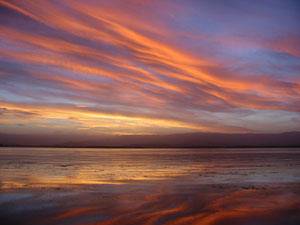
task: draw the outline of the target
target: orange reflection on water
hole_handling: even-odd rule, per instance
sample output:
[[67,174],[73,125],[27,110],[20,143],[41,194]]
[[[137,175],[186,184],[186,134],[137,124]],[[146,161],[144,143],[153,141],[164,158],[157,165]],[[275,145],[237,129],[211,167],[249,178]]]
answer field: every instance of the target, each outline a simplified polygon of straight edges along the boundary
[[[161,190],[157,193],[145,193],[141,194],[129,193],[119,193],[95,198],[82,196],[76,205],[60,211],[49,217],[41,219],[35,219],[33,223],[40,224],[64,224],[67,222],[71,224],[94,225],[140,224],[151,225],[155,224],[178,225],[194,224],[209,225],[238,224],[285,224],[285,222],[290,222],[287,224],[297,224],[300,220],[300,195],[294,193],[295,189],[278,189],[271,188],[267,190],[260,190],[256,189],[248,190],[233,190],[228,187],[220,192],[211,189],[211,187],[207,187],[199,190],[186,193],[170,193],[168,188]],[[88,202],[90,206],[86,206],[88,198],[90,198]]]
[[0,152],[0,219],[7,224],[37,224],[41,225],[62,224],[91,225],[102,224],[106,225],[127,224],[165,224],[170,225],[201,224],[215,225],[232,224],[261,224],[265,225],[300,224],[300,205],[299,154],[297,149],[110,149],[24,148],[2,148]]
[[245,149],[241,150],[235,149],[122,149],[48,148],[2,148],[0,154],[0,168],[1,188],[60,187],[76,185],[121,184],[136,184],[169,182],[183,184],[202,184],[256,182],[294,182],[299,182],[299,163],[296,159],[298,155],[297,150],[279,149],[275,150],[269,149]]

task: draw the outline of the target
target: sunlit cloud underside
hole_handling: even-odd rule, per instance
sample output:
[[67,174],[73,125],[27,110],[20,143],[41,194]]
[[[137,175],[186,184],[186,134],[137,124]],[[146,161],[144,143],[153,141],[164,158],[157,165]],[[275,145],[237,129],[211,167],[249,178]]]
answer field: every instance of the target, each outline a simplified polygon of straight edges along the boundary
[[0,2],[0,132],[15,133],[50,133],[55,132],[97,134],[143,134],[200,132],[220,132],[233,133],[256,132],[280,132],[300,130],[300,18],[299,14],[300,6],[296,1],[201,1],[160,1],[112,0],[103,1],[55,0],[51,1],[14,0]]

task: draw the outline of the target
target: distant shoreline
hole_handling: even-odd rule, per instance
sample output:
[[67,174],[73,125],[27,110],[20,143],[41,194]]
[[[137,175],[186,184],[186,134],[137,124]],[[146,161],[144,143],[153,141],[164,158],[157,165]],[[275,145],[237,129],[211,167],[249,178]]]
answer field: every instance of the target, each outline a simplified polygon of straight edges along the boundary
[[44,145],[38,146],[33,145],[31,146],[24,145],[17,146],[19,145],[0,145],[0,148],[10,147],[14,147],[19,148],[17,147],[30,148],[98,148],[105,149],[103,148],[119,149],[123,148],[128,149],[130,148],[135,149],[161,149],[159,148],[168,149],[178,149],[182,148],[191,149],[196,149],[203,148],[201,149],[208,148],[221,148],[219,149],[226,148],[300,148],[300,145],[294,146],[180,146],[176,147],[170,146],[143,146],[42,146]]
[[235,134],[213,133],[189,133],[160,135],[124,135],[94,136],[62,135],[30,135],[0,134],[0,147],[36,147],[71,148],[300,148],[300,132],[285,132],[287,133],[271,134],[254,134],[250,133],[246,134]]

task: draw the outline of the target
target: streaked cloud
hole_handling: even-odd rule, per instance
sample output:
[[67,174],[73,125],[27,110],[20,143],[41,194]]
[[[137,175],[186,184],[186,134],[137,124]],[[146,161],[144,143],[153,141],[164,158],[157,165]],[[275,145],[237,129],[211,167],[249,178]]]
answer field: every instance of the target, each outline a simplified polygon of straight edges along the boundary
[[[167,133],[201,131],[218,132],[276,132],[299,130],[300,94],[300,69],[299,48],[300,44],[299,17],[297,10],[300,6],[293,1],[277,3],[270,1],[257,1],[251,5],[237,1],[232,1],[228,4],[216,1],[211,2],[181,1],[109,1],[49,0],[41,2],[25,0],[19,1],[0,1],[0,87],[0,106],[12,112],[21,112],[36,113],[35,117],[31,117],[25,122],[38,127],[51,128],[66,132],[70,130],[105,133]],[[5,113],[1,115],[1,129],[21,130],[12,124],[24,122]],[[268,115],[276,115],[276,122],[270,120]]]

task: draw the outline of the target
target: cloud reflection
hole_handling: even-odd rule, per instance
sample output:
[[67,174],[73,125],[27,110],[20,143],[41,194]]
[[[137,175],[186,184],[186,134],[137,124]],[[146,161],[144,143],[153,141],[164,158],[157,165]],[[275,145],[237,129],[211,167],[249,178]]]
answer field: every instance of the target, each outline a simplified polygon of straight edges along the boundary
[[[274,224],[282,224],[287,222],[290,224],[296,224],[300,221],[299,212],[299,196],[291,192],[287,193],[288,189],[248,190],[233,190],[224,186],[221,193],[211,187],[200,187],[199,192],[194,193],[166,192],[167,185],[158,188],[156,193],[151,191],[147,193],[137,191],[131,193],[129,188],[129,193],[119,192],[119,188],[113,189],[117,193],[77,193],[77,196],[70,194],[53,197],[57,206],[48,207],[47,216],[43,217],[36,213],[33,217],[29,212],[27,216],[29,224],[56,224],[61,223],[89,225],[142,224],[146,225],[158,224],[175,225],[198,224],[210,225],[241,224],[261,224],[265,225]],[[22,204],[32,204],[32,202],[38,203],[42,206],[44,204],[43,197],[34,196],[21,200]]]

